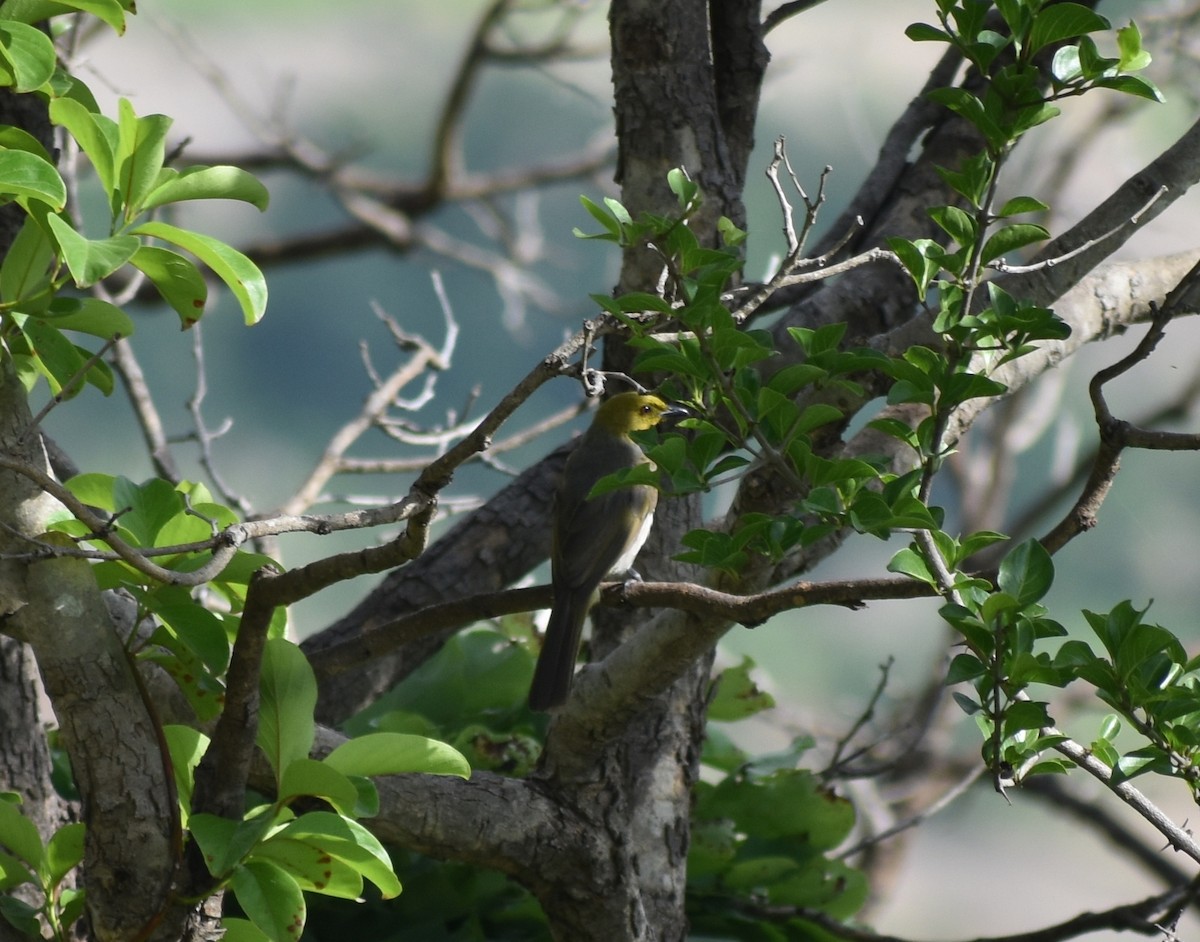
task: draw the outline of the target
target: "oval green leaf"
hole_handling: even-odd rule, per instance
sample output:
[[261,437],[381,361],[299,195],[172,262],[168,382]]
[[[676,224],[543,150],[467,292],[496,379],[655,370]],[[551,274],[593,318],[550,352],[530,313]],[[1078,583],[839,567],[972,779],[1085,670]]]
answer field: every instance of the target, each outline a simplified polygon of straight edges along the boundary
[[46,846],[46,862],[51,885],[57,887],[71,870],[83,859],[85,826],[81,821],[61,826],[54,834]]
[[197,322],[202,314],[207,300],[207,283],[196,265],[180,254],[158,246],[142,245],[130,260],[130,264],[145,274],[161,295],[180,316],[182,327],[186,330]]
[[24,150],[2,150],[0,154],[0,195],[33,200],[43,203],[56,210],[61,210],[66,204],[66,186],[57,170],[43,158]]
[[1035,17],[1026,44],[1026,55],[1030,56],[1052,43],[1078,38],[1086,33],[1110,29],[1109,20],[1081,4],[1072,2],[1062,2],[1044,7]]
[[105,123],[112,125],[111,120],[91,112],[83,103],[71,98],[56,98],[50,102],[49,115],[53,123],[66,129],[79,145],[91,163],[104,190],[110,194],[113,188],[113,169],[114,165],[113,142],[115,135],[115,126],[111,128],[112,136],[105,131]]
[[78,11],[90,13],[110,26],[118,33],[123,33],[125,28],[124,9],[118,0],[7,0],[4,6],[4,13],[6,18],[30,24],[37,23],[55,16]]
[[283,639],[272,639],[267,642],[260,675],[261,700],[257,743],[267,756],[279,782],[283,772],[296,760],[308,757],[314,738],[314,712],[317,696],[316,682],[311,667],[304,655],[297,646]]
[[1026,223],[1018,223],[1001,228],[988,238],[981,253],[981,262],[985,264],[1012,251],[1049,238],[1049,233],[1044,227]]
[[108,340],[115,336],[128,337],[134,332],[134,322],[122,309],[108,302],[93,298],[60,297],[51,303],[41,317],[57,328],[85,333]]
[[348,814],[353,811],[357,801],[357,790],[345,775],[326,763],[308,758],[294,760],[284,771],[278,795],[281,801],[303,796],[310,796],[325,799],[341,813]]
[[236,869],[232,877],[231,886],[239,905],[254,924],[274,942],[293,942],[301,936],[306,918],[306,908],[302,892],[295,879],[277,864],[267,860],[253,859]]
[[284,838],[304,842],[345,863],[376,885],[384,898],[392,898],[400,893],[401,885],[394,872],[389,856],[380,842],[360,824],[343,816],[327,812],[310,812],[290,823],[273,837]]
[[0,23],[0,76],[18,93],[31,92],[45,85],[54,74],[57,63],[56,53],[52,40],[41,30],[31,25],[6,19]]
[[147,221],[132,230],[133,234],[149,236],[174,244],[196,256],[216,274],[230,289],[240,304],[246,324],[256,324],[265,313],[268,295],[266,281],[258,267],[244,255],[221,241],[159,221]]
[[63,217],[51,214],[46,217],[50,229],[77,287],[89,287],[116,271],[130,259],[140,246],[139,240],[132,236],[118,236],[97,240],[91,240],[82,235]]
[[1006,555],[1001,563],[998,575],[998,585],[1001,590],[1014,598],[1021,610],[1040,600],[1050,590],[1054,577],[1053,559],[1039,541],[1028,540],[1016,546]]
[[357,870],[308,843],[284,838],[272,837],[255,849],[253,858],[270,860],[284,869],[298,882],[302,889],[344,899],[357,900],[362,896],[363,878]]
[[0,299],[12,303],[17,303],[41,292],[49,284],[49,268],[55,253],[53,244],[40,225],[31,217],[27,217],[0,266]]
[[121,98],[119,103],[118,142],[115,151],[115,184],[117,192],[112,193],[114,214],[119,210],[126,221],[130,221],[141,212],[143,201],[158,181],[165,157],[165,139],[173,120],[165,115],[154,114],[138,117],[127,99]]
[[17,805],[9,801],[0,800],[0,844],[35,871],[41,871],[44,858],[44,850],[38,830],[31,820],[23,815]]
[[417,735],[381,732],[369,734],[349,740],[334,749],[324,761],[342,774],[367,776],[421,772],[430,774],[453,775],[466,779],[471,773],[469,763],[457,750],[445,743]]
[[266,188],[255,176],[240,168],[229,166],[214,166],[210,167],[193,167],[177,172],[169,168],[165,169],[157,184],[146,196],[139,208],[146,210],[170,203],[203,199],[232,199],[250,203],[262,211],[268,207],[269,194]]

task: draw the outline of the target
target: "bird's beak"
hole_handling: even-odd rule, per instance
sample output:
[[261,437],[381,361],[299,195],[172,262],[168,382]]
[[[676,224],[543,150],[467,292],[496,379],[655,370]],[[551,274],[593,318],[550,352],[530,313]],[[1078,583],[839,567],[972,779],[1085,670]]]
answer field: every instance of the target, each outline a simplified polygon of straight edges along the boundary
[[692,417],[692,412],[686,407],[678,403],[670,403],[668,407],[662,414],[662,419],[675,419],[677,420],[685,418]]

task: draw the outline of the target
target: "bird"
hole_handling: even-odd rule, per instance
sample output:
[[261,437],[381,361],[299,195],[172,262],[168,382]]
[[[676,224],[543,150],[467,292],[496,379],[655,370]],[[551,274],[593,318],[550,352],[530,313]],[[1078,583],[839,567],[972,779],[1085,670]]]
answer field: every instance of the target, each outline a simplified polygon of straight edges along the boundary
[[601,478],[622,470],[652,464],[629,434],[657,426],[664,418],[689,415],[687,410],[646,392],[623,392],[602,402],[590,425],[567,460],[554,500],[551,564],[553,603],[527,701],[532,710],[543,712],[561,706],[568,697],[585,618],[598,597],[599,584],[608,576],[637,575],[630,569],[650,530],[658,498],[657,487],[643,483],[618,488],[589,499],[589,493]]

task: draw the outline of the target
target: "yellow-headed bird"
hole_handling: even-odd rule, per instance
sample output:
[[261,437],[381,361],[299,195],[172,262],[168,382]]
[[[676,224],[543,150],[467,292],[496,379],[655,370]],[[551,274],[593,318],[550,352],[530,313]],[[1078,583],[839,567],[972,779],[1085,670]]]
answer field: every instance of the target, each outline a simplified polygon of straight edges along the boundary
[[552,561],[553,605],[530,691],[529,704],[533,710],[547,710],[561,705],[568,697],[585,617],[598,596],[598,587],[606,576],[627,573],[649,533],[658,496],[657,488],[643,484],[619,488],[588,500],[588,494],[600,479],[620,470],[650,463],[629,433],[654,427],[666,416],[688,415],[683,407],[671,406],[655,395],[628,392],[615,395],[600,405],[590,426],[566,462],[561,483],[555,498]]

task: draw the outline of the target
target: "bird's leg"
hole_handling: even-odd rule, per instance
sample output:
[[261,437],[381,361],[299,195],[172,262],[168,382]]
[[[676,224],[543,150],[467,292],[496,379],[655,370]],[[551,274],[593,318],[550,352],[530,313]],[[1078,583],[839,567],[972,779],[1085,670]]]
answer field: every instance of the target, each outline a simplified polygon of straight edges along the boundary
[[622,601],[625,601],[626,594],[629,586],[636,583],[644,581],[641,574],[631,567],[626,571],[625,576],[621,583],[622,591]]

